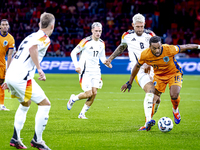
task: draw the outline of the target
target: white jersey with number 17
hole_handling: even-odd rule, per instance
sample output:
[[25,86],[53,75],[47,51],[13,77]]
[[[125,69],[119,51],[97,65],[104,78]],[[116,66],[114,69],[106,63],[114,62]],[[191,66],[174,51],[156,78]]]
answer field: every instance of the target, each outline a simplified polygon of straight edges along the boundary
[[[97,73],[101,73],[100,67],[99,60],[100,59],[102,63],[106,60],[105,53],[105,45],[103,41],[104,40],[99,39],[98,41],[93,40],[91,35],[88,37],[84,38],[73,50],[71,53],[71,57],[75,66],[75,68],[80,67],[82,71],[89,72]],[[76,56],[79,52],[80,54],[79,61],[77,61],[77,56]]]
[[16,54],[13,59],[6,74],[7,78],[12,78],[18,80],[28,80],[33,78],[36,70],[36,67],[32,59],[31,59],[29,50],[33,45],[37,45],[38,51],[38,58],[40,63],[46,53],[47,49],[50,44],[50,40],[48,36],[41,30],[40,30],[36,32],[31,34],[24,39],[21,43]]

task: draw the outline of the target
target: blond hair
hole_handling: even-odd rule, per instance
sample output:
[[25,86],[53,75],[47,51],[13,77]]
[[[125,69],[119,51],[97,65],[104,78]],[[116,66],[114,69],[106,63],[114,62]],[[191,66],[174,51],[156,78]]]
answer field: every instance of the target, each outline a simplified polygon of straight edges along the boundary
[[41,28],[47,28],[49,25],[54,23],[55,22],[55,18],[53,14],[44,12],[45,13],[41,14],[40,19]]
[[134,15],[132,19],[134,25],[137,21],[138,22],[145,23],[145,18],[142,14],[138,13],[139,14]]
[[99,22],[94,22],[91,26],[92,29],[96,27],[96,26],[102,28],[102,24]]

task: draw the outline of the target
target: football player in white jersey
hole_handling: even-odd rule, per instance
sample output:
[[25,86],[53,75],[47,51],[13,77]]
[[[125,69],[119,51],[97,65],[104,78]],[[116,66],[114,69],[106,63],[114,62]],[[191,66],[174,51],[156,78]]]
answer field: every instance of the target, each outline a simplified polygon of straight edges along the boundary
[[50,102],[44,92],[41,88],[36,82],[33,78],[36,70],[36,67],[39,74],[39,80],[44,81],[46,80],[45,74],[41,68],[40,63],[44,56],[50,43],[50,39],[49,37],[52,33],[54,29],[55,21],[55,16],[49,13],[42,13],[40,19],[39,26],[40,28],[37,32],[33,33],[25,38],[21,43],[16,54],[13,59],[6,74],[5,83],[2,85],[3,89],[9,89],[11,92],[11,98],[18,98],[20,104],[17,110],[15,115],[14,126],[14,133],[12,139],[11,137],[10,146],[16,147],[18,149],[26,149],[27,147],[21,142],[20,132],[23,127],[24,123],[26,119],[26,115],[29,109],[31,102],[32,101],[38,104],[38,110],[36,114],[35,121],[35,133],[31,142],[31,146],[40,149],[47,150],[51,150],[45,143],[42,138],[42,134],[45,127],[49,118]]
[[[79,118],[83,119],[87,119],[85,115],[85,114],[93,103],[97,93],[97,89],[102,88],[103,83],[101,79],[101,72],[100,68],[99,59],[100,59],[102,63],[105,63],[106,58],[105,55],[105,45],[104,41],[100,39],[100,38],[102,31],[102,27],[101,23],[97,22],[94,22],[91,27],[91,29],[92,35],[81,40],[79,44],[72,50],[71,55],[72,60],[75,66],[75,70],[79,75],[79,80],[81,87],[82,88],[84,92],[77,95],[72,94],[67,104],[68,111],[69,109],[70,111],[72,107],[75,102],[79,100],[86,99],[87,99],[78,117]],[[77,54],[80,53],[79,60],[78,62],[77,60]],[[112,67],[111,63],[107,66],[112,69]]]
[[[122,53],[126,48],[128,49],[129,57],[129,58],[131,62],[132,70],[136,63],[137,63],[137,59],[139,59],[142,51],[149,47],[149,39],[153,36],[155,35],[152,31],[144,29],[145,23],[145,18],[142,14],[138,13],[139,14],[134,15],[132,19],[133,21],[132,25],[134,29],[135,30],[130,30],[126,32],[122,35],[121,42],[121,43],[112,54],[106,61],[106,65],[110,64],[112,60]],[[145,125],[140,128],[139,131],[145,130],[149,131],[151,128],[151,126],[155,125],[155,120],[152,120],[153,113],[154,115],[157,110],[160,102],[160,99],[154,95],[153,91],[151,91],[151,87],[154,86],[152,81],[153,77],[153,68],[145,64],[140,68],[140,69],[135,79],[136,82],[145,92],[146,93],[144,101],[144,110],[146,119],[145,124]],[[156,103],[157,104],[153,104],[153,99],[155,99]],[[128,83],[127,81],[127,85],[132,86]],[[155,107],[155,112],[154,109],[154,105]]]

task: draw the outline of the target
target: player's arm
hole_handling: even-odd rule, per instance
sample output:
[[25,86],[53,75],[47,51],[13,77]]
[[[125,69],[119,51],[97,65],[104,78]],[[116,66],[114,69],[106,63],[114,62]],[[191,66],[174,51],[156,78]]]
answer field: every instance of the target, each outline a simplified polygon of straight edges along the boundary
[[33,46],[29,48],[30,56],[36,67],[38,71],[38,73],[40,77],[38,79],[43,81],[47,80],[46,79],[45,75],[42,69],[41,68],[38,57],[38,49],[37,45],[33,45]]
[[9,49],[7,57],[7,69],[8,69],[12,59],[13,49]]
[[139,70],[141,66],[138,62],[134,67],[131,74],[129,81],[121,87],[121,91],[125,92],[128,87],[128,92],[129,92],[132,86],[132,83]]
[[70,55],[72,60],[75,67],[75,71],[80,74],[81,74],[81,69],[77,60],[77,55],[81,50],[80,46],[78,44],[72,51]]
[[111,55],[105,62],[105,63],[108,67],[109,65],[113,59],[114,59],[121,54],[122,54],[127,47],[127,44],[123,43],[122,45],[121,43]]
[[180,52],[183,52],[188,49],[192,50],[193,49],[200,49],[200,45],[196,44],[186,44],[184,45],[179,45],[180,49]]

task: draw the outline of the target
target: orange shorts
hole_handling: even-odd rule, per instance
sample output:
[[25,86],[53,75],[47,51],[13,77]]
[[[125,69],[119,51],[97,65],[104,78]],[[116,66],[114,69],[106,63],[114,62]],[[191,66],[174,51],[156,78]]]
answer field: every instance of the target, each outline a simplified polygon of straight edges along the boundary
[[0,66],[0,79],[5,79],[6,69],[6,67],[2,66]]
[[167,84],[169,84],[169,88],[173,85],[177,85],[181,87],[182,87],[182,83],[183,79],[182,77],[182,73],[178,72],[180,73],[176,73],[172,76],[168,78],[170,79],[166,80],[164,80],[161,78],[155,75],[154,74],[154,79],[153,81],[155,89],[156,89],[160,92],[164,93],[166,88]]

